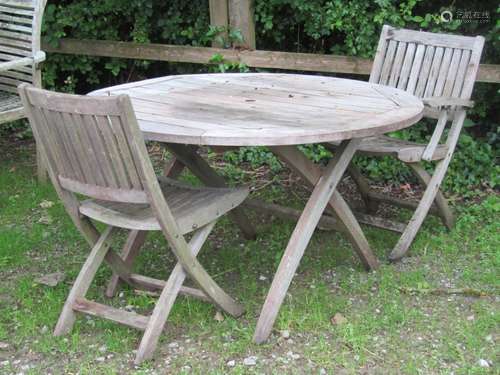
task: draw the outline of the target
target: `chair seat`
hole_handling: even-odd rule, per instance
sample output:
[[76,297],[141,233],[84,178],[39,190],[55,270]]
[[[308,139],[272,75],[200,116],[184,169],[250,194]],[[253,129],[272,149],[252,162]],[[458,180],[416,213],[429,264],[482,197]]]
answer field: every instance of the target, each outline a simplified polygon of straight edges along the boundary
[[[369,155],[392,155],[404,162],[417,162],[421,161],[423,152],[428,145],[385,136],[375,136],[363,138],[358,148],[358,152]],[[432,160],[441,160],[446,156],[447,150],[447,145],[439,144],[434,153]],[[332,142],[332,146],[338,146],[341,142]]]
[[[221,188],[195,187],[164,177],[160,177],[159,181],[163,193],[182,234],[188,233],[213,221],[241,203],[247,196],[249,192],[247,187],[237,188]],[[81,202],[80,211],[83,215],[107,224],[123,228],[139,230],[160,230],[160,226],[152,211],[151,207],[147,204],[135,204],[89,199]]]

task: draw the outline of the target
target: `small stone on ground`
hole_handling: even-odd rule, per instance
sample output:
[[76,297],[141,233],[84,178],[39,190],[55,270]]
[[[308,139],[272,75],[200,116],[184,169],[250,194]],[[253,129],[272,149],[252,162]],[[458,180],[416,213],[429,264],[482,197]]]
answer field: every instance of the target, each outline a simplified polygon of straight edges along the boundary
[[480,367],[485,368],[489,368],[490,366],[489,361],[488,361],[484,359],[479,359],[478,362],[477,362]]
[[257,362],[257,357],[255,356],[249,356],[243,360],[243,364],[247,366],[255,366]]

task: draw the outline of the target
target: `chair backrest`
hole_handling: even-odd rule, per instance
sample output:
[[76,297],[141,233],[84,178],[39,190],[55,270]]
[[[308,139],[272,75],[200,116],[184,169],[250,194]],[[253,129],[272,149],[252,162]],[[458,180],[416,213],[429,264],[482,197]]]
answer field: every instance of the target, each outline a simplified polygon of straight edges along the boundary
[[[0,62],[11,61],[16,59],[35,56],[40,50],[41,46],[40,38],[43,13],[46,4],[46,0],[2,0],[0,3]],[[41,86],[41,78],[38,70],[36,66],[27,66],[14,69],[8,71],[0,72],[0,90],[12,93],[17,93],[17,86],[24,82],[31,83],[39,87]]]
[[156,180],[152,166],[128,96],[100,97],[91,97],[57,93],[36,88],[27,84],[19,85],[19,92],[37,143],[42,149],[47,159],[48,166],[52,179],[65,190],[98,199],[121,202],[138,203],[149,203],[144,182]]
[[425,32],[403,29],[398,29],[385,25],[380,37],[370,77],[370,82],[396,87],[409,92],[420,98],[439,97],[470,99],[479,66],[480,58],[485,39],[480,36],[472,37]]

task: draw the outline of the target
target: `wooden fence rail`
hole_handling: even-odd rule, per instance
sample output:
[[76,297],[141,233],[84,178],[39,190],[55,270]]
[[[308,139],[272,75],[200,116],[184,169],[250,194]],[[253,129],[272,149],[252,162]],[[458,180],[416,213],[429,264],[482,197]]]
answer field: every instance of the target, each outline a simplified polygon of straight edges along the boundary
[[[56,53],[108,57],[177,62],[209,64],[212,57],[216,54],[222,54],[226,60],[243,63],[250,67],[338,73],[369,75],[371,68],[372,60],[346,56],[253,50],[225,49],[218,48],[183,46],[159,44],[144,44],[129,42],[98,40],[88,40],[62,39],[57,47],[46,44],[42,45],[46,52]],[[500,65],[486,64],[481,64],[477,78],[478,82],[500,83]]]

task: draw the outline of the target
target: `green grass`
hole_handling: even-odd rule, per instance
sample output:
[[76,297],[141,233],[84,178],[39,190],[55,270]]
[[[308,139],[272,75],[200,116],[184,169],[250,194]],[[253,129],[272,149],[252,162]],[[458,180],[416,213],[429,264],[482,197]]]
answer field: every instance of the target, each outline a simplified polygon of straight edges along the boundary
[[[458,221],[453,231],[447,232],[436,218],[429,218],[414,243],[409,257],[396,264],[384,264],[375,272],[365,272],[345,238],[336,232],[317,231],[306,252],[275,325],[275,332],[268,343],[258,346],[251,342],[258,315],[275,270],[293,227],[291,222],[252,216],[260,232],[257,241],[245,241],[229,219],[220,220],[199,258],[220,284],[244,304],[247,313],[237,320],[228,316],[221,322],[214,320],[215,308],[209,304],[181,297],[175,305],[153,361],[136,368],[132,362],[140,337],[139,332],[113,323],[81,316],[70,335],[56,339],[51,333],[70,287],[89,251],[88,246],[74,228],[51,187],[35,183],[30,151],[17,148],[4,154],[0,160],[0,335],[0,341],[9,344],[8,349],[0,349],[0,374],[18,373],[33,374],[58,373],[103,374],[127,373],[144,374],[153,372],[216,374],[227,373],[319,373],[323,367],[328,373],[411,374],[466,374],[498,373],[499,305],[498,301],[500,253],[500,199],[494,195],[477,204],[457,207]],[[175,262],[160,233],[150,235],[136,266],[137,271],[165,279]],[[107,302],[102,295],[111,271],[103,267],[89,293],[90,298],[120,307],[132,305],[137,312],[149,312],[156,300],[152,297],[137,295],[132,289],[124,289],[122,296]],[[397,235],[366,227],[366,233],[378,256],[383,260],[397,239]],[[487,296],[479,298],[456,295],[428,295],[425,290],[442,287],[471,288],[483,291]],[[288,194],[275,183],[260,193],[268,199],[297,204],[296,194]],[[53,288],[36,284],[35,277],[52,272],[64,272],[66,281]],[[258,356],[257,367],[243,366],[243,359],[251,355]],[[332,325],[331,316],[341,313],[347,319],[343,325]],[[477,366],[479,358],[491,361],[492,366],[488,369]],[[279,336],[282,330],[290,330],[291,340],[285,340]],[[401,288],[421,289],[422,293],[406,294]],[[55,202],[51,208],[41,208],[42,201]],[[236,360],[236,367],[225,366],[228,360]],[[171,342],[177,342],[180,348],[168,347]],[[288,352],[300,355],[293,360]]]

